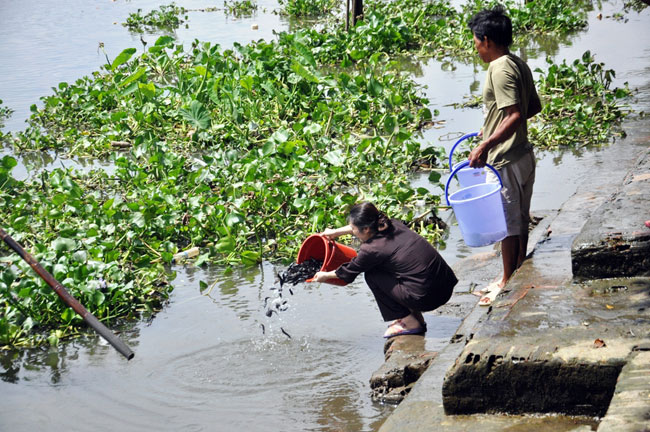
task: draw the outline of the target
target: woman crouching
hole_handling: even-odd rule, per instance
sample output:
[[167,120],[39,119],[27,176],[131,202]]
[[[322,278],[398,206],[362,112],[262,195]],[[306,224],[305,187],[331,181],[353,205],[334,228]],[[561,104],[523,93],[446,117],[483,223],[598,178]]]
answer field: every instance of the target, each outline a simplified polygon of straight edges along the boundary
[[384,335],[385,338],[410,334],[423,334],[426,330],[426,324],[421,312],[433,310],[443,305],[449,300],[458,281],[452,270],[432,245],[397,219],[390,219],[368,201],[354,205],[348,217],[348,225],[335,229],[327,229],[321,234],[331,239],[351,233],[362,242],[358,255],[350,261],[342,265],[336,270],[316,273],[313,282],[321,282],[338,277],[349,284],[362,272],[376,300],[383,319],[391,322]]

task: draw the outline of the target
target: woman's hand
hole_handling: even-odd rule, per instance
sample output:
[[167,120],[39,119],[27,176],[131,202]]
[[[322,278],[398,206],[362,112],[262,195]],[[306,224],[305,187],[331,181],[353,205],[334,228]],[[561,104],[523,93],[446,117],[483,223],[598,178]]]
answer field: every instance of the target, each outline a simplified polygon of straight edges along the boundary
[[310,279],[307,281],[314,282],[324,282],[330,279],[333,279],[337,277],[335,273],[335,271],[323,272],[325,271],[319,271]]

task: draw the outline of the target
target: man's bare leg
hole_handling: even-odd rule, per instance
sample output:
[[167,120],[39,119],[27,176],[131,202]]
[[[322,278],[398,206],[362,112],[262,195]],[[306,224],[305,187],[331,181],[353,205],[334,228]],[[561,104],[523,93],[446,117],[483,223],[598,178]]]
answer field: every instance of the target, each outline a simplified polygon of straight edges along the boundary
[[499,286],[503,288],[516,269],[517,269],[520,255],[520,248],[521,236],[509,236],[502,240],[501,245],[501,250],[503,266],[503,276]]

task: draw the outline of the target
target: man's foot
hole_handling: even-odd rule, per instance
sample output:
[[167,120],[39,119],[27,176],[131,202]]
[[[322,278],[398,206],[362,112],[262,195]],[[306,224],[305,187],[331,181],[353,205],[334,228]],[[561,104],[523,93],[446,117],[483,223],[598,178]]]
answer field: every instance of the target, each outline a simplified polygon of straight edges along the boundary
[[500,293],[502,288],[498,287],[500,288],[494,289],[492,290],[480,298],[479,302],[479,306],[490,306],[495,299],[498,294]]
[[497,279],[497,280],[491,282],[486,286],[479,290],[475,290],[471,293],[473,294],[482,297],[489,293],[493,291],[499,291],[504,287],[501,283],[501,279]]

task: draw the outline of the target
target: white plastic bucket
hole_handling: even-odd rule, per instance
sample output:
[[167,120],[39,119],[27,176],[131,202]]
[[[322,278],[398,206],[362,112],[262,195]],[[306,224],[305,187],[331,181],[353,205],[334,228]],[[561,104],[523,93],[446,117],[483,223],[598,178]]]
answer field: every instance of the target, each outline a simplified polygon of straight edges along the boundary
[[[484,168],[474,168],[466,167],[459,170],[458,171],[456,176],[461,187],[462,188],[468,187],[474,185],[486,183],[486,176],[487,174]],[[463,162],[459,162],[453,167],[452,171],[456,169]]]
[[[457,174],[457,179],[462,189],[476,184],[481,184],[486,182],[486,170],[483,168],[472,168],[468,166],[459,170]],[[455,150],[461,142],[467,139],[479,135],[475,131],[474,133],[470,133],[463,136],[457,141],[451,149],[449,155],[449,166],[451,171],[457,170],[455,169],[464,162],[460,162],[452,166],[452,157]]]
[[448,179],[445,189],[445,194],[448,205],[452,207],[465,242],[469,247],[479,247],[488,245],[504,239],[507,235],[507,230],[500,191],[502,187],[501,179],[497,171],[489,165],[485,165],[494,171],[500,183],[484,183],[463,188],[449,196],[448,191],[451,180],[464,166],[469,165],[469,161],[465,161],[457,166]]

